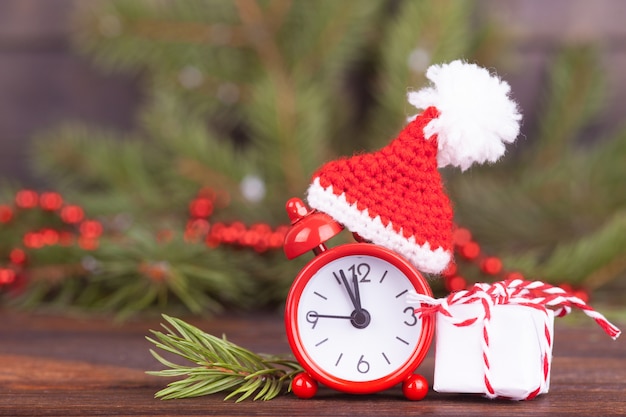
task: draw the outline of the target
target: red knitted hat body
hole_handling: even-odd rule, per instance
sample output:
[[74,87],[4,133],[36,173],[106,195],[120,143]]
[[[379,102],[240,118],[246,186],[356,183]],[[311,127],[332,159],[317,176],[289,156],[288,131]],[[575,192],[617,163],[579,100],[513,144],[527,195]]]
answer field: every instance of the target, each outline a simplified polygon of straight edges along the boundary
[[328,214],[351,231],[374,243],[395,251],[404,256],[420,270],[429,273],[440,273],[451,260],[453,212],[448,198],[444,190],[437,162],[438,143],[436,134],[427,139],[424,136],[424,128],[432,119],[440,116],[436,108],[429,107],[402,130],[396,139],[378,151],[332,161],[322,166],[313,176],[313,181],[308,191],[307,199],[311,206]]
[[407,125],[391,143],[377,152],[359,155],[330,162],[316,172],[307,192],[307,200],[312,207],[329,215],[349,230],[359,234],[362,238],[401,254],[422,272],[441,273],[451,260],[453,215],[449,200],[445,193],[438,168],[454,165],[464,171],[475,163],[496,162],[505,152],[505,145],[514,142],[519,132],[521,116],[515,102],[509,97],[510,86],[496,75],[476,65],[457,60],[447,64],[436,64],[429,67],[426,73],[431,85],[407,94],[408,102],[423,112]]

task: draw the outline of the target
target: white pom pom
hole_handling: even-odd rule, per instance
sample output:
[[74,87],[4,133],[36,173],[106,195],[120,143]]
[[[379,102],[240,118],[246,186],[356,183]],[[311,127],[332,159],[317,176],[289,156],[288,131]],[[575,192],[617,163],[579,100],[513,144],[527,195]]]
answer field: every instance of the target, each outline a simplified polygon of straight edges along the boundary
[[458,60],[447,64],[430,66],[425,76],[432,82],[432,86],[408,94],[408,101],[420,110],[433,106],[441,113],[439,117],[431,121],[424,129],[425,138],[430,138],[433,134],[438,134],[438,167],[450,165],[456,166],[464,170],[474,163],[495,162],[505,153],[505,143],[512,143],[518,135],[521,117],[516,104],[509,96],[510,88],[509,84],[475,64],[469,64]]

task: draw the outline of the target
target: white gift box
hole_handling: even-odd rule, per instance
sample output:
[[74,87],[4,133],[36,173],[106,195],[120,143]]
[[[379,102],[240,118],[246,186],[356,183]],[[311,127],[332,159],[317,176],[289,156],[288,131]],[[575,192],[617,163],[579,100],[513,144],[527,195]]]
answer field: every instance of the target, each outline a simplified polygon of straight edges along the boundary
[[[551,309],[544,310],[516,304],[505,304],[493,305],[490,310],[491,317],[486,324],[488,347],[483,337],[485,326],[485,309],[480,302],[468,304],[449,305],[448,310],[452,317],[448,317],[440,312],[436,314],[436,341],[434,383],[434,391],[449,393],[481,393],[489,396],[487,385],[489,382],[493,390],[491,397],[499,396],[514,399],[523,399],[548,392],[552,352],[554,313]],[[474,323],[464,326],[454,325],[472,318],[479,318]],[[486,353],[489,364],[486,368],[483,353]]]

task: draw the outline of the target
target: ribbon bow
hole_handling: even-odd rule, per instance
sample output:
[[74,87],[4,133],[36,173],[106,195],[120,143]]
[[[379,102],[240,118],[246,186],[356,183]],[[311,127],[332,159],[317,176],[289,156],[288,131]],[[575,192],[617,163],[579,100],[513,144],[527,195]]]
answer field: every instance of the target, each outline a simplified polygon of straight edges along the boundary
[[[408,303],[419,303],[423,305],[415,309],[416,314],[421,316],[434,314],[438,312],[452,319],[452,314],[448,310],[449,305],[460,304],[469,304],[477,302],[482,302],[484,309],[484,318],[490,319],[490,310],[493,305],[500,304],[515,304],[543,310],[549,307],[553,307],[555,316],[562,317],[570,313],[573,307],[580,309],[588,316],[594,319],[599,326],[614,340],[621,334],[621,330],[611,323],[600,313],[596,311],[579,298],[568,293],[561,288],[538,281],[527,281],[519,279],[512,279],[490,284],[478,283],[468,290],[459,291],[451,294],[444,298],[436,299],[423,294],[419,294],[413,291],[407,297]],[[470,325],[481,318],[475,317],[456,323],[456,327]]]
[[[612,339],[616,339],[622,332],[601,314],[595,311],[582,300],[568,293],[563,289],[538,281],[527,281],[519,279],[510,279],[492,284],[478,283],[469,289],[453,293],[444,298],[436,299],[429,296],[411,291],[407,298],[407,302],[421,305],[415,311],[420,317],[432,315],[439,313],[458,327],[469,326],[479,321],[483,323],[482,340],[484,380],[487,397],[494,398],[498,396],[498,392],[491,386],[489,335],[489,327],[492,308],[496,305],[511,304],[530,307],[547,313],[547,308],[553,308],[555,316],[561,317],[571,312],[572,307],[578,308],[595,321]],[[548,353],[551,349],[550,332],[546,326],[545,336],[541,342],[544,354],[543,367],[543,380],[538,388],[526,396],[513,399],[531,399],[539,393],[549,377],[549,357]],[[452,305],[470,304],[481,303],[483,308],[480,316],[456,320],[449,310]]]

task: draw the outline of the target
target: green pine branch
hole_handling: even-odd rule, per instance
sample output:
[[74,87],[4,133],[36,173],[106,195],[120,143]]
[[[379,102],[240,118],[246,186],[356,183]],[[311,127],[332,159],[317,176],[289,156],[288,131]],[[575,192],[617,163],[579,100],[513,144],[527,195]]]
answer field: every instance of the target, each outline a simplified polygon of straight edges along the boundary
[[152,330],[153,338],[147,337],[157,348],[192,363],[185,365],[176,364],[153,350],[149,351],[162,365],[168,368],[160,371],[149,371],[148,374],[163,377],[184,377],[168,384],[167,387],[157,392],[155,396],[164,400],[202,396],[218,393],[227,393],[225,400],[236,398],[237,403],[251,397],[254,400],[270,400],[291,388],[290,383],[294,375],[303,370],[296,361],[274,356],[256,354],[229,341],[225,337],[219,338],[206,333],[195,327],[179,319],[163,315],[163,317],[171,327],[163,325],[166,333]]

